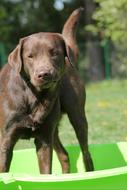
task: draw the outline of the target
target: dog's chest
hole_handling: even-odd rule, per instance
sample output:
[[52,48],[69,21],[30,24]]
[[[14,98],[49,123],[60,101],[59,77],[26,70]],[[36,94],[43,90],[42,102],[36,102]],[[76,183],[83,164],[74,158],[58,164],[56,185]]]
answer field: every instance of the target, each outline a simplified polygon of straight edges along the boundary
[[29,108],[28,111],[29,115],[30,114],[33,121],[33,122],[38,123],[39,123],[39,124],[43,122],[46,117],[50,112],[50,110],[51,110],[55,100],[55,95],[53,96],[50,95],[52,94],[45,94],[47,93],[43,94],[43,93],[38,96],[33,93],[34,92],[29,91],[27,97],[27,104]]

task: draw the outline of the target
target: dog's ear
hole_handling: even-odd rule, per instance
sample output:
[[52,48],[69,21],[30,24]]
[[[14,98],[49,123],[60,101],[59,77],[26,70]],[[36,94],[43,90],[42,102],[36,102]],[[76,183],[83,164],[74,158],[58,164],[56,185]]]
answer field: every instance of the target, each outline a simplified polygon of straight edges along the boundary
[[68,45],[65,44],[66,53],[65,54],[65,61],[66,63],[71,65],[73,68],[74,64],[74,57],[73,53],[71,49]]
[[10,53],[8,58],[8,62],[12,68],[17,72],[15,73],[20,73],[22,66],[22,55],[21,57],[22,52],[22,48],[24,39],[21,39],[19,42],[19,43],[14,50]]

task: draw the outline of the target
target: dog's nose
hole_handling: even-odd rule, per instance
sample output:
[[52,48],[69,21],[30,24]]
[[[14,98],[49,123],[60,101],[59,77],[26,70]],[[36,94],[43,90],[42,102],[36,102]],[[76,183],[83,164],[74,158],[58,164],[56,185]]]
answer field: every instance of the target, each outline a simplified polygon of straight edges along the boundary
[[48,80],[52,79],[52,74],[50,72],[46,72],[42,71],[40,72],[38,72],[37,75],[36,75],[39,80],[45,79],[43,80]]

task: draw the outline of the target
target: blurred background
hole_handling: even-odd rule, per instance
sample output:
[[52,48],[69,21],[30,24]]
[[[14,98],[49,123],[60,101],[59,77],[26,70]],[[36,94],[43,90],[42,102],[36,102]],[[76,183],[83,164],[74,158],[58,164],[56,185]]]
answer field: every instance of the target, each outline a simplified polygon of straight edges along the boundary
[[[77,39],[80,50],[80,55],[77,67],[82,78],[86,84],[87,98],[86,109],[89,126],[89,143],[106,143],[127,140],[127,125],[126,127],[127,119],[127,79],[126,81],[127,75],[127,0],[48,0],[0,0],[0,68],[6,63],[8,55],[18,43],[19,39],[33,33],[42,31],[57,32],[61,32],[64,24],[66,20],[73,10],[81,6],[85,7],[85,11],[80,21],[77,33]],[[62,141],[66,144],[73,143],[77,143],[77,142],[70,124],[66,116],[65,115],[61,123],[60,132]],[[69,134],[65,134],[67,130]]]

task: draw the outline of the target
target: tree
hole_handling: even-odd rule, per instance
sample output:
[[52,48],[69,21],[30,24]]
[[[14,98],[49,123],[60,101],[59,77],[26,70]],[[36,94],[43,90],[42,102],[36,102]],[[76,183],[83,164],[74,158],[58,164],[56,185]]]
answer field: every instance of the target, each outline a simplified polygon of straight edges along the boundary
[[[89,31],[87,32],[86,33],[86,42],[87,50],[89,61],[89,69],[90,79],[93,79],[91,80],[96,81],[104,78],[104,66],[102,56],[102,48],[100,44],[100,37],[98,32],[97,35],[95,35]],[[84,1],[85,5],[85,17],[86,27],[87,25],[89,26],[93,24],[94,24],[94,19],[93,21],[92,16],[96,8],[96,5],[94,1],[92,0],[86,0]]]
[[78,1],[74,0],[69,2],[71,3],[65,2],[64,3],[64,9],[60,11],[53,7],[56,0],[49,0],[51,1],[43,0],[21,0],[17,1],[11,0],[1,0],[0,3],[0,41],[1,41],[5,44],[7,49],[11,49],[16,45],[20,37],[26,36],[32,33],[43,31],[57,32],[61,32],[62,28],[63,25],[66,19],[72,11],[73,10],[79,6],[81,6],[81,0]]
[[127,41],[127,18],[127,1],[125,0],[118,0],[120,1],[112,0],[95,0],[95,2],[99,4],[99,6],[96,10],[93,15],[93,19],[96,21],[95,30],[92,32],[100,32],[101,30],[102,35],[106,37],[110,37],[114,43],[115,42],[120,43],[125,41],[126,39]]
[[112,43],[112,54],[111,58],[112,64],[112,70],[113,76],[118,76],[122,77],[127,76],[127,53],[126,55],[127,47],[127,1],[125,0],[118,0],[120,1],[112,0],[94,0],[98,5],[98,7],[93,14],[92,18],[95,21],[94,24],[87,26],[87,30],[92,32],[95,37],[99,33],[101,37],[101,39],[109,39]]

